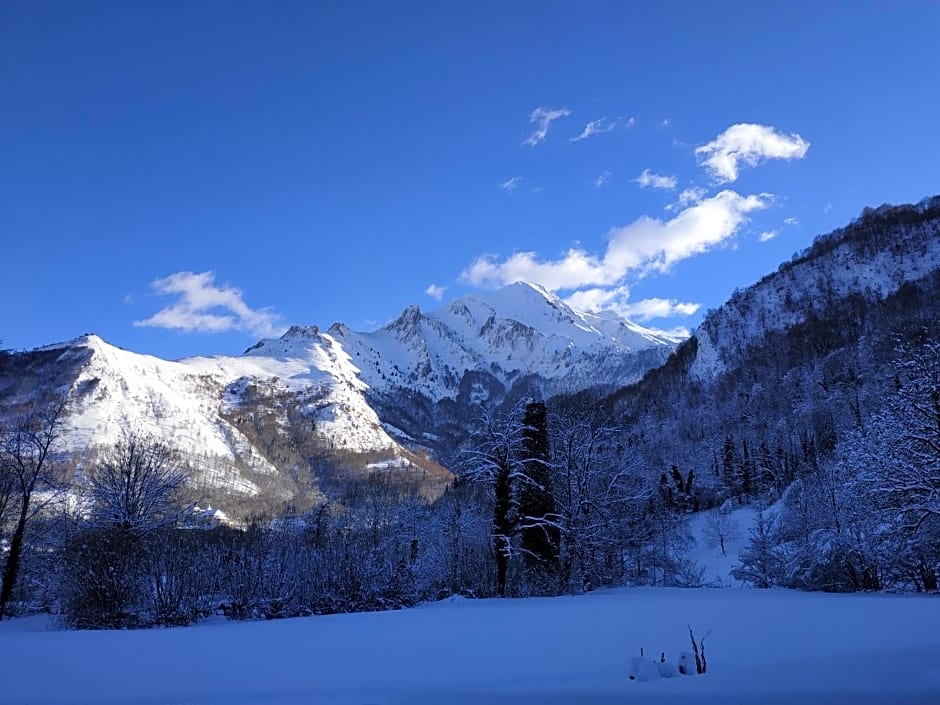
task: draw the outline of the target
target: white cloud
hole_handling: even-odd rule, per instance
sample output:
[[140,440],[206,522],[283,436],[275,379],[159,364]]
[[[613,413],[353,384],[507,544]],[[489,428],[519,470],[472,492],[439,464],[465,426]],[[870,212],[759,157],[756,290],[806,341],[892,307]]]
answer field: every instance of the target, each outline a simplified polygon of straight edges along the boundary
[[831,203],[827,203],[823,210],[824,214],[829,214],[832,209],[832,205]]
[[175,303],[159,311],[148,319],[133,322],[135,326],[165,328],[188,332],[221,332],[235,330],[261,337],[275,337],[284,331],[279,315],[269,309],[252,309],[244,301],[242,291],[233,287],[215,285],[215,274],[210,271],[199,273],[183,271],[153,281],[150,286],[161,295],[180,297]]
[[625,125],[626,128],[630,128],[634,127],[637,123],[637,119],[635,117],[631,117],[626,120]]
[[662,126],[664,127],[668,127],[671,123],[671,120],[668,118],[664,118],[662,122]]
[[795,133],[787,135],[776,131],[773,127],[756,124],[741,123],[730,127],[712,141],[695,149],[696,156],[717,183],[733,182],[738,178],[740,166],[744,165],[753,167],[768,159],[780,159],[787,160],[804,158],[811,144]]
[[689,187],[680,192],[677,202],[666,206],[667,211],[673,211],[681,209],[698,202],[702,200],[707,193],[707,189],[698,187]]
[[566,108],[554,109],[549,109],[538,107],[530,114],[530,123],[535,123],[539,127],[522,143],[526,145],[534,146],[541,142],[546,138],[549,128],[551,122],[557,119],[569,116],[572,112]]
[[765,231],[761,233],[758,237],[760,242],[766,242],[774,238],[778,235],[778,230],[771,230],[769,231]]
[[677,326],[670,329],[664,329],[647,326],[647,330],[649,330],[655,334],[680,341],[690,337],[691,333],[687,327],[683,326]]
[[608,183],[611,172],[607,171],[604,171],[593,180],[593,185],[595,189],[599,189]]
[[676,188],[677,180],[675,176],[666,176],[652,173],[647,167],[639,176],[632,180],[642,188],[652,188],[666,190],[672,190]]
[[565,302],[574,309],[580,311],[596,312],[606,310],[617,310],[629,301],[629,288],[626,284],[610,288],[593,288],[577,291],[565,298]]
[[584,140],[595,134],[599,134],[611,131],[616,127],[616,123],[607,119],[605,116],[596,120],[593,120],[588,123],[580,134],[569,139],[573,142]]
[[784,224],[792,226],[799,226],[800,224],[799,220],[795,217],[789,217],[784,219]]
[[635,302],[629,302],[629,289],[625,284],[611,288],[594,288],[577,291],[566,298],[565,302],[575,310],[594,312],[612,310],[625,317],[639,321],[692,315],[701,307],[699,303],[681,302],[674,299],[650,298]]
[[678,316],[691,316],[699,310],[702,304],[689,302],[680,302],[674,299],[651,298],[628,304],[623,308],[623,315],[641,321]]
[[582,289],[588,287],[611,287],[620,285],[627,274],[645,274],[653,271],[666,272],[677,262],[707,251],[733,237],[747,220],[749,213],[766,208],[770,201],[769,194],[743,196],[731,190],[724,190],[687,208],[665,221],[645,215],[627,226],[610,229],[605,254],[599,256],[575,247],[553,260],[540,259],[535,252],[520,252],[500,261],[491,256],[479,257],[461,273],[461,280],[476,286],[499,286],[522,280],[536,282],[553,291]]
[[442,286],[432,283],[425,289],[424,293],[433,298],[439,301],[442,300],[444,294],[447,288],[446,286]]
[[500,188],[510,193],[512,193],[521,183],[523,179],[519,176],[515,176],[500,184]]

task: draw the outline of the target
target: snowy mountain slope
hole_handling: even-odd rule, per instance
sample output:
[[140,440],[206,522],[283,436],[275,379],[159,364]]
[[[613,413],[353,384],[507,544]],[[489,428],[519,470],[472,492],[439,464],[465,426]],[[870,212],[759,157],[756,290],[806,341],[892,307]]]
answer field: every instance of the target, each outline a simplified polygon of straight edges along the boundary
[[394,451],[397,446],[383,429],[377,416],[362,396],[366,386],[358,377],[358,370],[340,345],[329,335],[319,333],[318,328],[293,326],[279,340],[263,342],[264,354],[259,354],[257,346],[240,357],[189,358],[180,362],[188,367],[206,372],[226,381],[230,404],[238,404],[239,388],[247,380],[271,380],[275,387],[301,395],[302,412],[316,420],[318,431],[330,440],[336,448],[353,452]]
[[169,361],[120,349],[92,334],[16,356],[0,377],[0,395],[21,402],[29,398],[28,385],[34,394],[54,388],[69,395],[71,400],[59,449],[79,453],[113,445],[127,430],[145,430],[164,440],[200,471],[199,483],[207,486],[253,496],[259,490],[251,475],[274,476],[281,471],[227,416],[237,411],[249,386],[291,395],[302,414],[314,421],[318,433],[330,442],[334,448],[354,452],[385,452],[397,458],[398,445],[387,435],[361,393],[363,387],[347,357],[333,340],[292,329],[288,337],[308,340],[304,359],[284,357],[208,357]]
[[744,346],[754,344],[771,332],[785,330],[817,314],[834,300],[854,295],[869,299],[882,299],[897,291],[904,285],[940,269],[940,195],[913,205],[889,206],[865,210],[860,218],[849,225],[817,239],[812,246],[751,287],[737,293],[722,307],[708,316],[694,333],[698,350],[690,371],[693,377],[709,379],[729,368]]
[[507,388],[517,379],[531,375],[545,381],[547,390],[581,389],[600,384],[623,384],[635,379],[650,366],[637,363],[637,352],[657,348],[667,353],[678,340],[641,327],[610,312],[595,314],[576,312],[555,296],[537,285],[520,282],[486,294],[464,296],[434,311],[424,313],[416,306],[409,306],[398,319],[372,333],[358,333],[339,323],[329,330],[359,365],[361,378],[379,394],[402,386],[434,400],[457,397],[463,377],[469,372],[485,372]]

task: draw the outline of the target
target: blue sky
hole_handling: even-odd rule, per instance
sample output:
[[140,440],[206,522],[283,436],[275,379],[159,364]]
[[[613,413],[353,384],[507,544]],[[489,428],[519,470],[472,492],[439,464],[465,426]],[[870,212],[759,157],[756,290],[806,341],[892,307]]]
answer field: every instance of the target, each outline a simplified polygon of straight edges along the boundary
[[654,328],[694,327],[704,314],[824,233],[845,223],[867,205],[914,201],[940,190],[940,47],[940,6],[935,2],[654,3],[496,2],[62,2],[0,3],[0,232],[4,265],[0,285],[0,338],[4,347],[23,349],[93,332],[122,347],[169,357],[239,351],[290,323],[329,325],[337,319],[364,330],[393,318],[410,302],[426,307],[521,276],[538,280],[581,307],[611,306]]

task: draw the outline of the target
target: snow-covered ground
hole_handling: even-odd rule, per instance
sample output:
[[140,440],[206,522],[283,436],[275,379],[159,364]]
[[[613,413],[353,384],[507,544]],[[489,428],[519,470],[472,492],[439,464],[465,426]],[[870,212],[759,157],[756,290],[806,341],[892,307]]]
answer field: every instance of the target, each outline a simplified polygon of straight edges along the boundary
[[[923,596],[835,595],[744,589],[677,589],[649,588],[605,591],[583,596],[518,600],[447,601],[397,612],[326,616],[259,623],[212,621],[192,628],[107,632],[49,632],[46,617],[0,622],[0,703],[15,705],[471,705],[608,705],[623,703],[721,705],[940,703],[940,598]],[[673,658],[689,647],[688,624],[701,636],[712,630],[706,641],[709,674],[646,682],[628,680],[628,662],[643,646],[648,654],[664,651]]]
[[757,514],[756,508],[750,506],[736,507],[724,515],[723,529],[729,534],[725,537],[725,551],[723,554],[719,545],[708,539],[707,525],[710,512],[698,512],[691,517],[689,529],[696,542],[694,547],[686,554],[687,558],[703,569],[703,582],[710,586],[721,586],[730,587],[743,585],[740,581],[735,580],[731,574],[732,569],[738,564],[740,552],[748,545]]

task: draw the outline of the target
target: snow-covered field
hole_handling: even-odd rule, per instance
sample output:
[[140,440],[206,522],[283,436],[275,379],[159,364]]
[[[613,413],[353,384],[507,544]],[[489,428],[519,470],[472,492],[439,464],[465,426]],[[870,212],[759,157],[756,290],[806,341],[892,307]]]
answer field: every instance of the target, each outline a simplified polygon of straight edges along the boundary
[[[694,590],[646,588],[604,591],[584,596],[517,600],[447,601],[404,611],[315,617],[260,623],[209,622],[192,628],[115,632],[50,632],[47,617],[36,617],[0,623],[0,702],[12,705],[383,705],[390,704],[603,705],[619,703],[669,703],[774,705],[780,703],[940,703],[940,598],[923,596],[833,595],[731,588]],[[675,655],[689,647],[688,627],[691,623],[698,636],[712,630],[706,641],[709,673],[647,683],[627,680],[628,661],[643,646],[648,653]]]

